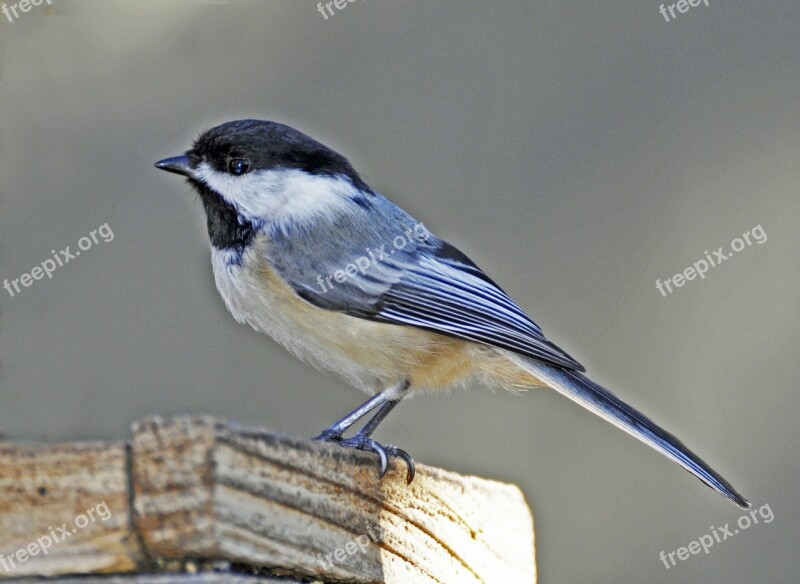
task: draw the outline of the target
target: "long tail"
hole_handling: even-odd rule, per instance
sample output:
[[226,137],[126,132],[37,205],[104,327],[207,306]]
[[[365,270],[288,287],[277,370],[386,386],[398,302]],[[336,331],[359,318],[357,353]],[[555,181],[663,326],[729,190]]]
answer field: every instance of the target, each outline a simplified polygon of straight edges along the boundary
[[558,368],[526,358],[514,356],[514,360],[527,371],[559,392],[601,417],[647,444],[659,452],[676,462],[707,485],[742,508],[750,508],[751,504],[724,479],[673,435],[663,429],[641,413],[621,400],[608,390],[592,381],[579,372]]

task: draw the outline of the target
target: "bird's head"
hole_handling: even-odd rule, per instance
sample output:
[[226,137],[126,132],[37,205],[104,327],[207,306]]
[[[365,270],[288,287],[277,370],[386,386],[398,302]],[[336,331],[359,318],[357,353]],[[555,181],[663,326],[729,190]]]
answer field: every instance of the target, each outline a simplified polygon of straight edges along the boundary
[[370,195],[371,191],[345,157],[295,129],[276,122],[256,120],[238,120],[222,124],[203,133],[185,154],[161,160],[155,164],[157,168],[185,176],[201,197],[207,214],[212,244],[218,231],[242,225],[270,225],[283,227],[312,220],[321,215],[334,214],[362,198]]

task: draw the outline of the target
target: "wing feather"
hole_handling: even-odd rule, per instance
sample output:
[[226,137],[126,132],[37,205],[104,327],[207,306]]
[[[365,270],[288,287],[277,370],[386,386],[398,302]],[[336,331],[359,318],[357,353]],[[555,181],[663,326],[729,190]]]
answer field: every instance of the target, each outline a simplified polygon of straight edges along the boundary
[[[357,208],[353,214],[340,216],[331,225],[317,225],[316,230],[274,234],[270,244],[270,263],[303,299],[321,308],[346,313],[360,318],[400,325],[413,326],[474,342],[501,348],[571,370],[584,371],[583,366],[557,346],[546,339],[540,327],[525,314],[504,291],[464,254],[453,246],[429,234],[428,238],[409,241],[402,249],[387,249],[375,242],[395,241],[386,234],[407,233],[416,225],[412,218],[395,207],[389,207],[396,217],[369,215]],[[352,273],[343,281],[332,282],[330,275],[341,271],[349,265],[360,265],[358,260],[367,260],[365,252],[370,255],[369,267]],[[346,233],[347,237],[329,237],[328,233]]]
[[390,286],[382,296],[378,310],[370,317],[375,320],[415,326],[436,332],[502,348],[573,370],[584,371],[583,367],[565,352],[545,338],[540,328],[496,285],[484,275],[480,277],[469,271],[463,270],[460,265],[447,261],[447,257],[425,254],[418,263],[404,272],[400,280]]

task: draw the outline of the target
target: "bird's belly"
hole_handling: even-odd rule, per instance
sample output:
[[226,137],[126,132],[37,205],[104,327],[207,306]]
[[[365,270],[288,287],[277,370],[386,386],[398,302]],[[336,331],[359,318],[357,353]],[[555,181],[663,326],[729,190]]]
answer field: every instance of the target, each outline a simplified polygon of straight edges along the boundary
[[231,261],[231,253],[212,249],[212,260],[217,287],[229,310],[238,322],[250,324],[253,328],[270,336],[300,359],[321,370],[332,372],[360,389],[371,392],[408,380],[412,389],[440,389],[463,383],[474,375],[471,351],[474,344],[415,328],[376,322],[317,307],[300,298],[275,272],[267,263],[245,253],[238,264]]

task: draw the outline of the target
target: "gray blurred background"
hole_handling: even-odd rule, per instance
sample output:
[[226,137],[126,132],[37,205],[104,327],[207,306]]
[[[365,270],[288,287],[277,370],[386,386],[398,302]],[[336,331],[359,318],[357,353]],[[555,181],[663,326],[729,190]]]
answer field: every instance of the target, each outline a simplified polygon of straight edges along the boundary
[[[8,439],[45,441],[127,437],[131,421],[151,413],[207,413],[309,437],[364,400],[360,393],[303,365],[265,337],[234,323],[214,287],[200,202],[180,180],[153,169],[153,161],[184,151],[200,131],[227,120],[253,116],[291,124],[348,155],[370,184],[417,216],[431,230],[463,249],[514,297],[554,340],[586,365],[591,375],[675,433],[733,482],[757,506],[769,504],[775,521],[761,523],[667,570],[658,557],[740,517],[740,511],[661,456],[553,392],[516,396],[484,390],[410,400],[389,418],[376,437],[406,448],[421,462],[520,484],[534,511],[542,583],[795,582],[798,569],[800,395],[799,322],[800,6],[796,0],[754,2],[711,0],[666,23],[655,2],[500,2],[357,0],[325,21],[312,0],[217,3],[54,0],[52,8],[25,13],[13,25],[0,16],[2,180],[0,208],[0,279],[14,279],[106,222],[115,235],[14,297],[0,289],[0,430]],[[665,297],[654,286],[760,223],[769,238]]]

